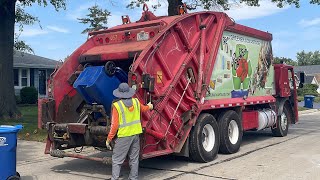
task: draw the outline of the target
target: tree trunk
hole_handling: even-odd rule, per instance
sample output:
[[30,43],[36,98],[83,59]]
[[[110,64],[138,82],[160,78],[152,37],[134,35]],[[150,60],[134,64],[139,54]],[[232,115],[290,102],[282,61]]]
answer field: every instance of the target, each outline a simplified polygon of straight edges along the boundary
[[168,0],[168,15],[171,16],[178,15],[178,7],[179,5],[183,5],[182,0]]
[[16,118],[20,114],[16,106],[15,96],[14,92],[13,71],[13,55],[14,35],[15,13],[15,6],[16,0],[0,0],[0,118]]

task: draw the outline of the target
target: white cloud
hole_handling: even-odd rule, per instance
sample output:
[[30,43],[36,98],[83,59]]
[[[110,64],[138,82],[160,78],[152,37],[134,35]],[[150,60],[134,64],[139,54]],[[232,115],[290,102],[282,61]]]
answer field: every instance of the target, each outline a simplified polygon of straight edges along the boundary
[[303,27],[308,27],[313,26],[320,25],[320,17],[311,19],[308,20],[302,19],[298,24]]
[[48,29],[56,32],[65,33],[69,33],[69,30],[67,29],[56,26],[46,26]]
[[25,27],[23,30],[23,31],[20,36],[23,37],[31,37],[35,36],[44,35],[49,33],[49,31],[38,28],[30,27]]
[[313,41],[318,40],[320,39],[320,33],[319,35],[320,29],[320,28],[316,27],[312,27],[307,29],[303,31],[302,30],[301,37],[303,41],[311,41],[315,42]]
[[94,2],[90,2],[92,3],[83,4],[76,9],[70,10],[68,10],[67,17],[69,20],[73,20],[78,21],[77,18],[80,18],[84,16],[88,13],[88,8],[92,7],[94,4]]
[[264,0],[260,2],[260,6],[258,7],[252,7],[242,4],[237,5],[239,6],[234,6],[229,9],[231,10],[225,11],[228,15],[236,20],[256,19],[257,18],[263,17],[278,13],[284,11],[289,8],[290,8],[290,6],[286,6],[282,8],[278,8],[275,3],[273,3],[269,1]]

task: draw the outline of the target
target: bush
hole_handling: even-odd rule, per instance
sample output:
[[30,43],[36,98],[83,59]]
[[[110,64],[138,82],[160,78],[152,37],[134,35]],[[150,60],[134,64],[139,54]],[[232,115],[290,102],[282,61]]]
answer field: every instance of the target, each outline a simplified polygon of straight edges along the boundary
[[317,92],[318,86],[314,84],[304,84],[303,88],[298,89],[297,94],[298,92],[298,96],[311,95],[317,96],[320,94]]
[[21,103],[24,104],[36,104],[36,103],[38,99],[38,93],[36,89],[37,88],[31,87],[25,87],[21,89],[20,92]]

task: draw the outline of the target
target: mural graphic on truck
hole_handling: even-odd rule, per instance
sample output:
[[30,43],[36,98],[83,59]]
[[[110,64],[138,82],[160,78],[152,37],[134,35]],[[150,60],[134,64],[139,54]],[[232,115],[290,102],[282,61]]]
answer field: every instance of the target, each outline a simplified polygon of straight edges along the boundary
[[222,39],[212,75],[210,81],[210,90],[205,99],[235,98],[245,98],[249,96],[256,96],[271,95],[273,94],[274,78],[274,70],[272,64],[273,63],[271,43],[266,41],[225,31]]

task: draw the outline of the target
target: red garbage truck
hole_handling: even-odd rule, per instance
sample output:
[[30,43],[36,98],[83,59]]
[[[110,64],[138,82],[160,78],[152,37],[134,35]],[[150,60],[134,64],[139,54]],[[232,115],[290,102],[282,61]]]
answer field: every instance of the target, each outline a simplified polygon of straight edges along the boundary
[[105,149],[105,141],[110,128],[110,112],[111,104],[114,99],[112,92],[121,82],[126,82],[136,90],[135,97],[143,103],[153,102],[154,110],[142,114],[141,122],[142,126],[140,159],[145,159],[163,155],[176,154],[188,157],[199,162],[208,162],[213,160],[218,152],[227,154],[236,153],[240,148],[244,131],[256,131],[271,128],[273,135],[278,137],[287,136],[289,124],[298,122],[297,95],[293,67],[285,64],[273,64],[272,42],[272,34],[238,24],[224,12],[199,12],[174,16],[165,16],[157,17],[145,8],[141,18],[136,22],[131,22],[129,16],[122,16],[122,24],[111,28],[89,33],[89,37],[86,42],[77,49],[73,53],[51,76],[48,85],[48,98],[39,100],[39,123],[48,130],[47,146],[44,152],[56,157],[72,157],[103,161],[104,159],[84,156],[65,152],[66,149],[89,146]]

